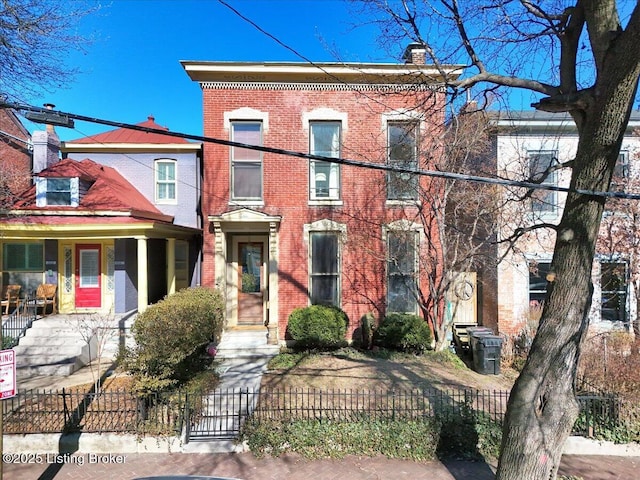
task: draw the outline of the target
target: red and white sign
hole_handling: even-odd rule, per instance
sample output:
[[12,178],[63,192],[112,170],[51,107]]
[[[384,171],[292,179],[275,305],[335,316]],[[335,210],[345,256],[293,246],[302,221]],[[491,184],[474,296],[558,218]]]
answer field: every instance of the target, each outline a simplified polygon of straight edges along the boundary
[[15,354],[14,350],[10,349],[8,350],[0,350],[0,399],[9,398],[16,395],[16,367]]

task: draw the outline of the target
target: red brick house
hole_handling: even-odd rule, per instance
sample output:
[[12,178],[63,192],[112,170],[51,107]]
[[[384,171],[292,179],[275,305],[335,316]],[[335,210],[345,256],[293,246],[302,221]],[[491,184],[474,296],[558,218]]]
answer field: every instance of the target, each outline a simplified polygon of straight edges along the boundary
[[32,160],[31,149],[31,136],[12,109],[0,108],[0,173],[0,208],[12,202],[8,197],[16,194],[30,185],[31,177],[31,164]]
[[420,313],[428,299],[420,298],[415,282],[422,282],[418,256],[437,251],[437,240],[425,231],[430,222],[420,214],[421,190],[432,188],[427,177],[369,168],[365,165],[390,165],[427,169],[440,151],[438,141],[441,126],[444,122],[444,97],[439,70],[424,64],[424,49],[407,51],[407,64],[333,63],[310,64],[182,61],[189,77],[200,84],[203,92],[204,136],[231,141],[360,162],[363,167],[210,143],[204,145],[203,216],[205,220],[203,254],[203,284],[220,288],[227,295],[227,326],[268,325],[271,341],[286,339],[287,318],[294,308],[317,303],[338,305],[349,315],[349,339],[365,313],[372,312],[378,317],[389,311]]

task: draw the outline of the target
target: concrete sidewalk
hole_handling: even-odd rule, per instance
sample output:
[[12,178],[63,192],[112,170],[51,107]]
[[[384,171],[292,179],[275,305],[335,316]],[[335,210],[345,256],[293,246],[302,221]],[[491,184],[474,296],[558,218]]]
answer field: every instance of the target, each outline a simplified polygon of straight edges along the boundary
[[[59,463],[40,464],[4,463],[4,478],[10,480],[133,480],[157,476],[182,475],[227,477],[248,480],[335,480],[339,479],[360,480],[402,479],[413,480],[490,480],[494,478],[495,467],[482,462],[451,460],[427,462],[416,462],[379,457],[369,458],[351,456],[338,460],[306,460],[297,455],[289,454],[276,458],[257,459],[251,453],[229,454],[196,454],[175,453],[171,454],[135,454],[92,457],[85,454],[58,458]],[[640,457],[580,456],[564,456],[560,470],[561,475],[572,475],[585,480],[631,480],[637,478],[640,465]],[[43,461],[56,461],[54,457]]]

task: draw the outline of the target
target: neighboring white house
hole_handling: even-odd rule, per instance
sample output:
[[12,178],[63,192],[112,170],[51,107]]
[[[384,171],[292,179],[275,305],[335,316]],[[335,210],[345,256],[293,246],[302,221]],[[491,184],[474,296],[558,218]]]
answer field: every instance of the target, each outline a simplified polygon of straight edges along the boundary
[[[497,282],[498,326],[501,333],[513,336],[538,319],[546,292],[548,274],[555,241],[555,234],[552,228],[535,229],[521,236],[509,251],[510,243],[505,241],[519,228],[527,228],[537,224],[555,225],[559,222],[566,197],[565,193],[546,190],[535,190],[527,195],[526,189],[504,188],[504,195],[507,200],[501,225],[499,254],[506,256],[498,268]],[[518,180],[533,180],[541,183],[569,187],[571,170],[561,165],[574,159],[579,137],[574,123],[569,115],[527,111],[501,114],[497,117],[496,156],[497,175]],[[636,315],[633,293],[629,287],[630,267],[629,251],[617,251],[613,248],[598,252],[594,261],[593,274],[594,293],[590,315],[591,324],[595,329],[627,328]],[[640,125],[640,112],[633,112],[626,137],[623,142],[614,181],[612,188],[619,188],[631,178],[640,178],[640,137],[637,129]],[[636,235],[630,230],[627,235]]]

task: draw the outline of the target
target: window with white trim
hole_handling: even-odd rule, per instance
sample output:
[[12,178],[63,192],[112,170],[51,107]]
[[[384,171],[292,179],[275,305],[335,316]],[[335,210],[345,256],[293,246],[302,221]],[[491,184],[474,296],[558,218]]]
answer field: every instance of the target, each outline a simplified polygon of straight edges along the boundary
[[[340,198],[340,167],[338,163],[334,163],[318,160],[310,160],[310,199],[315,200],[336,200]],[[333,121],[314,121],[310,123],[310,146],[309,150],[311,155],[315,155],[334,158],[340,158],[341,132],[341,123]]]
[[175,160],[167,159],[159,159],[155,161],[156,203],[177,203],[177,163]]
[[[558,186],[558,178],[557,171],[552,169],[558,165],[557,151],[550,151],[540,150],[538,151],[528,151],[528,157],[529,173],[531,181],[539,183],[542,185]],[[557,192],[551,190],[539,189],[535,189],[531,196],[531,206],[534,213],[541,214],[556,214],[558,209],[557,200]]]
[[[414,121],[389,121],[387,124],[387,162],[389,166],[414,170],[418,167],[418,122]],[[414,174],[406,172],[398,172],[390,171],[387,175],[387,200],[417,200],[419,196],[418,187],[418,176]]]
[[310,273],[309,292],[311,304],[333,305],[340,306],[340,273],[341,269],[340,248],[340,232],[330,231],[309,231],[310,249]]
[[39,177],[35,179],[36,191],[36,206],[40,207],[53,206],[68,206],[77,207],[79,204],[79,178],[69,178]]
[[625,322],[627,318],[626,311],[627,287],[627,264],[624,262],[610,262],[602,261],[600,265],[601,311],[601,320],[620,322]]
[[[239,147],[231,147],[231,196],[233,200],[262,200],[263,192],[262,165],[262,151]],[[262,130],[262,122],[256,121],[231,121],[231,141],[250,145],[263,146]]]
[[417,313],[417,272],[418,258],[417,253],[419,242],[419,232],[411,230],[387,230],[387,312]]

